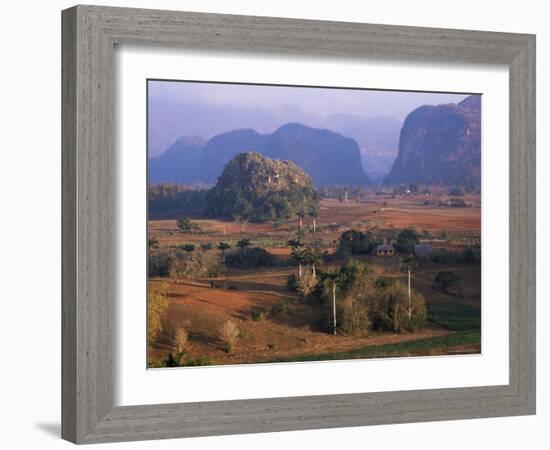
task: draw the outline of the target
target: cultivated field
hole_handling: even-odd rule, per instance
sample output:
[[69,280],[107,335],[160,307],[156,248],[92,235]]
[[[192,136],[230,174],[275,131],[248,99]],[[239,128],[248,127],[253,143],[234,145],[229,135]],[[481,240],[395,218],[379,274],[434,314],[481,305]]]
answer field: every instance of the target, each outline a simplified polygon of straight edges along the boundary
[[[149,238],[158,242],[158,251],[176,249],[188,244],[194,244],[198,253],[200,244],[212,243],[212,248],[204,251],[210,258],[222,259],[216,247],[219,242],[226,242],[234,248],[237,241],[248,238],[254,247],[262,247],[277,258],[277,264],[272,267],[249,269],[230,269],[221,264],[217,276],[172,277],[150,278],[150,288],[163,286],[166,290],[169,305],[163,321],[163,329],[149,345],[149,361],[152,366],[174,350],[174,331],[182,326],[187,332],[186,357],[213,364],[230,364],[284,361],[476,353],[480,351],[481,270],[479,262],[446,264],[426,260],[412,270],[412,286],[425,297],[428,311],[428,325],[415,333],[374,333],[362,336],[335,336],[323,331],[323,317],[318,304],[300,299],[298,295],[286,288],[288,275],[297,273],[297,267],[287,264],[291,250],[286,244],[299,230],[299,220],[259,224],[209,219],[197,216],[192,219],[197,228],[190,232],[183,232],[176,226],[176,220],[151,220],[148,224]],[[472,206],[459,208],[431,204],[437,201],[445,202],[449,197],[442,195],[405,195],[396,197],[374,194],[361,202],[353,201],[323,200],[314,233],[312,218],[303,218],[303,232],[317,239],[326,256],[335,253],[340,235],[347,230],[371,231],[388,240],[394,239],[403,228],[414,227],[435,247],[462,249],[456,242],[463,237],[480,237],[480,196],[471,194],[462,198]],[[406,272],[401,271],[401,257],[379,257],[361,254],[355,258],[367,263],[375,276],[395,277],[407,282]],[[434,276],[439,272],[450,270],[460,276],[460,292],[455,296],[433,289]],[[228,352],[215,331],[228,319],[236,323],[239,335],[232,351]],[[319,269],[323,270],[343,263],[334,259],[329,262],[319,262]]]

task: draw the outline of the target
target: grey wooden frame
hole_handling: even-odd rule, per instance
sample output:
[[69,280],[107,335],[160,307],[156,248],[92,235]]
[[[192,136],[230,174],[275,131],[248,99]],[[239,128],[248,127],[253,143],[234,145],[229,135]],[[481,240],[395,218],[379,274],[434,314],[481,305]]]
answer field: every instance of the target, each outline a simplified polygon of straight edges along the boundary
[[[62,438],[78,443],[86,443],[356,426],[379,424],[535,414],[535,39],[533,35],[226,15],[86,6],[76,6],[62,12],[62,226]],[[509,384],[496,386],[392,392],[135,406],[114,406],[112,349],[114,292],[113,234],[114,224],[113,53],[115,45],[125,43],[181,47],[186,48],[354,58],[376,57],[425,61],[503,64],[509,66],[510,98],[510,301]]]

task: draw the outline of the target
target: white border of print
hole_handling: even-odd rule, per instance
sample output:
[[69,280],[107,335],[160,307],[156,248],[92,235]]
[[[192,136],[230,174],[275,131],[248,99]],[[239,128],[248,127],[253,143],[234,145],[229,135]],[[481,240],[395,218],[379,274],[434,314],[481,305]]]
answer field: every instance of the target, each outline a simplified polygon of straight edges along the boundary
[[[361,61],[317,59],[196,52],[125,46],[116,49],[116,88],[117,220],[115,257],[117,276],[114,346],[115,405],[129,405],[279,397],[478,386],[508,384],[508,283],[508,245],[509,200],[508,187],[509,136],[508,111],[508,72],[504,66],[493,66],[375,61]],[[376,88],[388,89],[482,93],[482,188],[483,198],[482,221],[483,263],[482,280],[482,354],[433,357],[399,358],[301,363],[243,365],[151,370],[146,370],[146,246],[146,101],[145,90],[147,78]]]

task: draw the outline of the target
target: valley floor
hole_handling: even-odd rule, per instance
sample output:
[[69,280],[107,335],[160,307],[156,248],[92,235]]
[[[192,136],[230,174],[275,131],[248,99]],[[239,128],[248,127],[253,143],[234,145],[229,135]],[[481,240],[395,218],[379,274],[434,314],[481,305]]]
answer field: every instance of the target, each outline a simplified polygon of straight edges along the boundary
[[[150,286],[165,285],[169,304],[163,325],[164,329],[149,347],[149,361],[160,361],[173,351],[173,330],[181,326],[187,330],[189,337],[185,358],[206,358],[211,364],[233,364],[284,361],[292,361],[480,353],[481,301],[481,268],[479,263],[446,265],[427,262],[413,271],[412,286],[424,295],[428,310],[428,325],[416,333],[376,333],[366,336],[334,336],[322,331],[322,316],[319,304],[302,301],[285,287],[288,275],[296,272],[296,267],[281,264],[272,268],[248,270],[224,269],[216,278],[150,278]],[[421,199],[409,197],[402,199],[379,198],[370,203],[346,203],[334,201],[323,201],[320,218],[316,226],[328,253],[334,252],[335,242],[343,230],[375,228],[390,233],[405,226],[414,226],[434,234],[447,230],[458,235],[480,234],[480,207],[454,208],[420,206]],[[174,220],[149,221],[149,236],[158,240],[161,248],[190,243],[208,242],[215,244],[221,241],[234,242],[244,236],[273,254],[282,262],[288,260],[289,250],[284,243],[296,232],[297,222],[291,221],[281,224],[244,224],[206,219],[196,219],[204,232],[191,234],[178,231]],[[368,263],[376,275],[392,276],[406,281],[405,274],[399,270],[399,258],[380,258],[364,255],[357,258]],[[451,270],[461,277],[462,290],[460,296],[452,296],[432,288],[434,275],[443,270]],[[217,327],[229,319],[236,323],[239,330],[238,342],[229,354],[216,336]]]

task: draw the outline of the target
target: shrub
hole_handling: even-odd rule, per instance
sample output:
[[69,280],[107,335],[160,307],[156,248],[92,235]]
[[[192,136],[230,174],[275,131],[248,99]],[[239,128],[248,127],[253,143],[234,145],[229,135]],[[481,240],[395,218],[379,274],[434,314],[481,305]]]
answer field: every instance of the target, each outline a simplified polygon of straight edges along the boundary
[[302,277],[298,279],[297,286],[297,290],[301,295],[302,297],[307,298],[313,293],[318,283],[318,278],[313,276],[311,271],[308,270],[303,273]]
[[455,272],[449,271],[440,271],[436,276],[433,285],[434,289],[440,290],[450,295],[457,295],[459,292],[459,286],[460,278]]
[[480,253],[479,251],[477,252],[470,248],[469,248],[462,250],[462,254],[461,256],[464,263],[472,263],[476,262],[480,260]]
[[337,312],[337,330],[344,335],[359,335],[368,332],[370,328],[370,324],[368,300],[366,297],[356,292],[350,292],[338,303]]
[[[370,320],[368,314],[369,308],[369,294],[371,290],[372,283],[367,265],[356,260],[351,259],[338,269],[319,273],[318,282],[313,294],[323,301],[324,328],[328,332],[337,332],[348,335],[358,335],[367,333],[370,329]],[[334,327],[334,303],[336,307],[336,331]]]
[[468,205],[463,199],[457,198],[451,198],[448,203],[450,207],[468,207]]
[[231,353],[236,343],[239,336],[240,332],[235,322],[228,320],[221,324],[218,328],[218,336],[220,340],[224,345],[225,349],[228,353]]
[[180,365],[180,360],[181,356],[176,354],[176,355],[170,352],[163,361],[164,367],[179,367]]
[[181,249],[188,253],[191,253],[195,251],[195,246],[192,244],[185,244],[181,246]]
[[462,187],[454,187],[449,190],[449,195],[454,196],[461,196],[465,195],[465,189]]
[[218,272],[218,265],[219,263],[217,255],[211,252],[188,252],[179,250],[175,254],[172,261],[170,272],[170,276],[175,277],[194,277],[211,276]]
[[391,286],[396,280],[395,278],[380,276],[375,281],[375,287],[382,288],[386,288]]
[[409,300],[407,286],[399,280],[388,286],[376,288],[372,299],[372,308],[370,315],[374,329],[385,331],[401,332],[406,331],[412,332],[422,327],[425,323],[427,315],[426,310],[425,301],[422,295],[411,289],[411,297]]
[[165,367],[164,362],[163,360],[155,358],[149,358],[148,363],[148,368],[160,368]]
[[225,256],[225,263],[227,267],[246,269],[250,269],[265,266],[273,266],[275,263],[275,257],[265,250],[259,247],[254,247],[237,252],[229,254]]
[[168,302],[166,295],[167,288],[165,284],[156,284],[150,284],[148,288],[147,305],[147,338],[149,342],[152,342],[163,329],[163,319],[168,307]]
[[188,334],[184,327],[180,327],[178,328],[177,328],[174,334],[174,346],[176,349],[176,351],[180,353],[185,351],[188,343]]
[[213,363],[210,358],[206,357],[199,357],[201,358],[191,359],[185,362],[185,366],[189,367],[200,366],[208,366],[213,364]]
[[[214,364],[209,357],[201,357],[194,359],[184,360],[185,352],[179,352],[175,354],[169,352],[161,363],[156,362],[157,365],[154,367],[185,367],[206,366]],[[150,367],[152,367],[151,364],[150,362]]]
[[252,311],[251,315],[251,319],[254,321],[260,321],[264,319],[264,313],[260,311]]
[[272,305],[270,312],[270,316],[277,317],[287,313],[288,311],[289,305],[288,301],[284,300],[284,301]]
[[200,231],[200,230],[199,226],[195,223],[193,223],[189,217],[185,216],[181,217],[179,217],[176,222],[177,227],[183,232],[186,233],[192,233],[195,231]]
[[149,254],[148,273],[150,277],[166,277],[170,275],[171,270],[174,259],[170,254],[162,252],[162,253]]
[[292,274],[287,277],[286,288],[287,290],[292,291],[294,292],[298,290],[299,285],[299,281],[298,277],[294,274]]
[[339,241],[339,247],[338,252],[341,254],[353,254],[351,255],[368,254],[380,243],[376,240],[375,240],[371,233],[365,233],[355,230],[348,230],[341,234]]
[[429,257],[433,262],[443,264],[447,264],[470,263],[479,262],[481,258],[481,254],[479,249],[473,249],[469,248],[462,251],[453,251],[442,248],[438,248],[433,250]]

